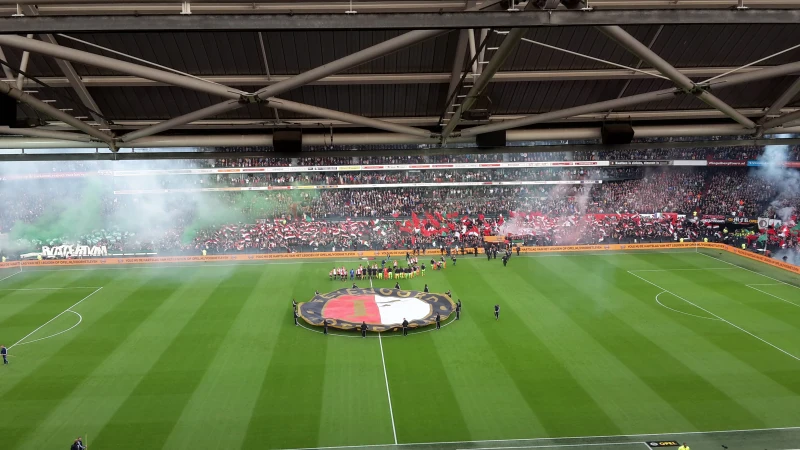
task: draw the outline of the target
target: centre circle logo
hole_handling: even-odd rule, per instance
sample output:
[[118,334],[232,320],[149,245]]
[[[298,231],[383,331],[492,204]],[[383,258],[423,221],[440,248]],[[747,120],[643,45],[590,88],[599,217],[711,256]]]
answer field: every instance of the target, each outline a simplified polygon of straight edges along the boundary
[[362,322],[366,322],[369,331],[382,332],[400,329],[404,318],[409,321],[409,328],[417,328],[435,324],[435,317],[439,312],[442,322],[455,311],[455,304],[447,295],[385,288],[368,288],[364,289],[340,289],[329,293],[317,295],[310,301],[298,304],[298,315],[309,324],[316,326],[323,326],[323,318],[327,320],[330,327],[346,330],[360,329]]

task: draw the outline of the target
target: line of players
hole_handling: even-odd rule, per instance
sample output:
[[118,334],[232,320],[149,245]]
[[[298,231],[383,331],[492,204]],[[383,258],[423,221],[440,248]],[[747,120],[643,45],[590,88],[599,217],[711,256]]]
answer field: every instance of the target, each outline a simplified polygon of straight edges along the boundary
[[[349,280],[379,279],[377,280],[389,279],[387,280],[413,278],[416,276],[425,276],[426,267],[425,263],[420,264],[418,258],[407,254],[406,262],[408,266],[402,267],[399,265],[397,260],[391,261],[393,263],[391,267],[387,266],[387,259],[384,259],[379,267],[377,263],[365,266],[361,264],[356,268],[348,270],[344,266],[340,267],[334,267],[329,273],[329,280],[333,281],[336,280],[346,281],[349,275]],[[444,270],[447,266],[447,261],[443,255],[438,262],[432,258],[429,264],[433,270]],[[451,257],[452,265],[456,265],[457,259],[454,255]]]

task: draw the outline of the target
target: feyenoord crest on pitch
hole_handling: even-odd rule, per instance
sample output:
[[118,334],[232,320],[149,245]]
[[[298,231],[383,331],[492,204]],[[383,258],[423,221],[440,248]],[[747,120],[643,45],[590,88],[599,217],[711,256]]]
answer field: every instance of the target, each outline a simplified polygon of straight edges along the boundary
[[298,315],[309,324],[323,327],[323,318],[327,320],[330,327],[346,330],[358,329],[365,321],[369,331],[382,332],[400,328],[404,319],[408,320],[411,329],[434,324],[438,312],[443,322],[455,309],[455,303],[444,294],[439,294],[383,288],[368,288],[366,289],[343,289],[315,296],[311,301],[298,304]]

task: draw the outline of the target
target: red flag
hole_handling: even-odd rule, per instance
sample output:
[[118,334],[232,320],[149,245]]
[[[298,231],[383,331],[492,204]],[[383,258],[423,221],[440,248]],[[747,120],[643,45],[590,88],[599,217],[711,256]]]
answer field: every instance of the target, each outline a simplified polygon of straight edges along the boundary
[[442,214],[437,211],[436,210],[435,215],[440,222],[444,222],[444,218],[443,218]]
[[440,225],[439,221],[431,214],[427,212],[426,211],[426,216],[429,222],[438,228]]
[[395,218],[399,217],[400,213],[396,211],[392,213],[391,216]]
[[420,221],[416,213],[414,211],[412,214],[412,220],[415,228],[419,228],[420,226]]
[[483,222],[485,220],[485,216],[483,214],[479,214],[478,216],[479,220]]

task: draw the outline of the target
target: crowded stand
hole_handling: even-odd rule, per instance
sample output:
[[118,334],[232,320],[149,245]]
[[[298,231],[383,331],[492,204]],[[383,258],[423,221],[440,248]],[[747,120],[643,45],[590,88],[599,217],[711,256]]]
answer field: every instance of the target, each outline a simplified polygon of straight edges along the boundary
[[[787,189],[784,183],[759,176],[758,170],[738,167],[618,166],[432,169],[422,170],[327,171],[232,174],[165,174],[142,176],[113,176],[107,162],[32,165],[30,173],[106,171],[105,176],[37,178],[35,183],[5,174],[0,186],[0,233],[8,238],[2,253],[11,258],[58,242],[106,246],[110,252],[126,253],[183,254],[238,252],[283,252],[382,249],[472,248],[482,246],[486,235],[509,235],[523,245],[550,245],[640,242],[708,241],[765,249],[797,251],[798,230],[795,215],[800,207],[800,193]],[[289,160],[277,158],[228,158],[187,163],[184,167],[211,168],[279,166]],[[705,158],[752,158],[757,156],[739,148],[707,150]],[[414,164],[420,159],[401,157],[363,158],[371,164]],[[550,161],[564,161],[576,155],[531,153],[533,160],[543,155]],[[482,183],[507,181],[517,185],[457,185],[429,186],[434,183]],[[472,159],[463,156],[453,159],[472,163],[492,161],[496,154],[488,154]],[[673,154],[649,154],[658,158],[676,155],[687,159],[699,150],[678,150]],[[225,187],[224,192],[195,192],[197,187]],[[147,168],[176,168],[174,163],[155,162]],[[354,189],[350,186],[392,184],[392,186]],[[523,155],[499,155],[504,163]],[[75,220],[89,213],[95,221]],[[443,161],[443,157],[431,156],[425,161]],[[10,239],[16,252],[7,252]],[[319,163],[317,157],[301,163]],[[260,186],[269,190],[242,190]],[[186,188],[176,193],[163,189]],[[796,149],[786,154],[796,159]],[[327,159],[333,165],[344,160]],[[518,182],[542,182],[527,186]],[[591,158],[608,157],[600,152]],[[760,218],[770,219],[764,227]]]
[[[368,171],[281,173],[218,174],[210,175],[179,175],[159,178],[155,181],[159,189],[198,188],[217,186],[241,187],[290,186],[343,186],[408,183],[466,183],[489,182],[540,181],[620,180],[639,178],[645,173],[641,167],[587,168],[553,168],[436,170],[414,171]],[[150,177],[119,177],[114,180],[116,189],[153,188],[154,180]]]

